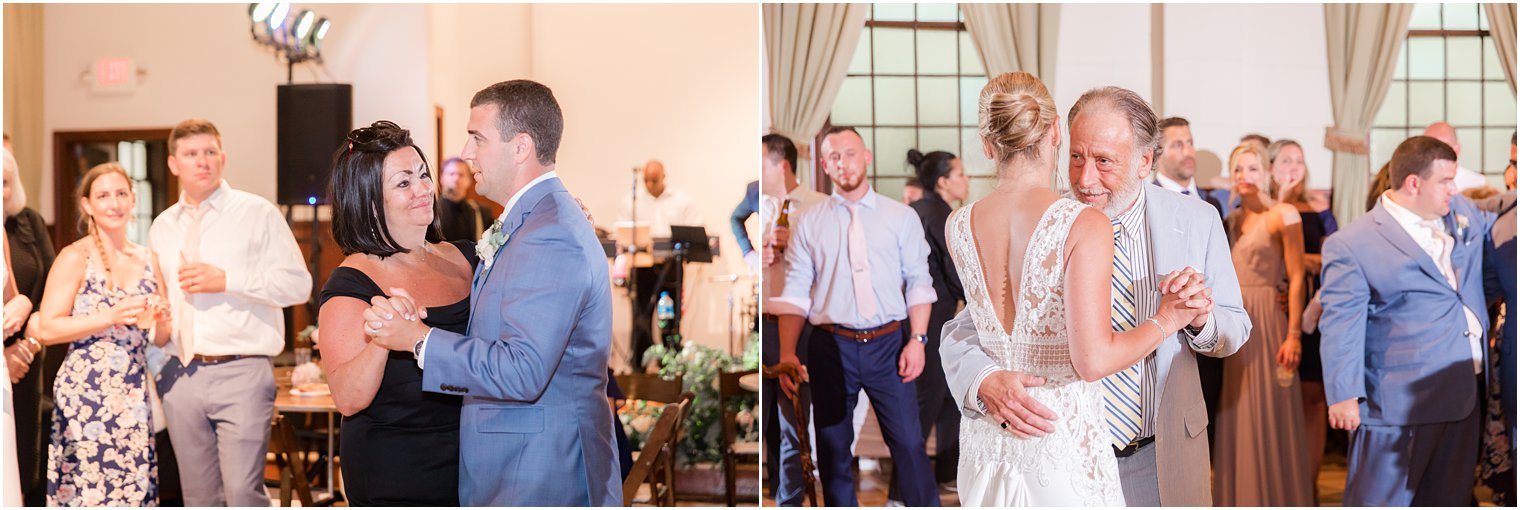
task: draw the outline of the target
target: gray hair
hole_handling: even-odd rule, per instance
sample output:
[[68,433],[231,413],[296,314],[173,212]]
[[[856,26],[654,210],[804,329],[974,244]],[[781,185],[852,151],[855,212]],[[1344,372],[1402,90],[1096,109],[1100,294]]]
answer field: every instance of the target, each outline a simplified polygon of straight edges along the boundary
[[1106,105],[1125,115],[1131,125],[1132,142],[1137,156],[1148,150],[1151,154],[1153,163],[1159,160],[1160,144],[1160,131],[1156,114],[1147,102],[1133,91],[1116,86],[1106,86],[1092,89],[1083,94],[1071,107],[1068,114],[1068,130],[1078,115],[1090,102],[1099,105]]
[[4,178],[12,188],[11,195],[4,203],[4,213],[7,218],[20,213],[26,206],[26,193],[19,176],[19,165],[10,151],[6,150],[4,154]]

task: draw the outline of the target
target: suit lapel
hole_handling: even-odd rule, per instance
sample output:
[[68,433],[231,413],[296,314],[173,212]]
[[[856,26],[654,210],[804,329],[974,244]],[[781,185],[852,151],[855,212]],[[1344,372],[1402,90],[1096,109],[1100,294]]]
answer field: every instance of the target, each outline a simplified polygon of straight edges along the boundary
[[1433,259],[1417,244],[1406,230],[1387,211],[1380,202],[1372,211],[1372,216],[1377,225],[1377,231],[1398,250],[1408,257],[1416,261],[1423,272],[1433,279],[1440,283],[1443,288],[1451,288]]
[[[1166,203],[1169,196],[1165,196],[1164,189],[1158,187],[1154,190],[1147,189],[1145,217],[1151,256],[1151,270],[1153,274],[1162,275],[1185,266],[1187,262],[1181,250],[1191,249],[1185,225],[1178,221],[1177,204]],[[1160,343],[1156,351],[1157,372],[1155,393],[1158,402],[1164,402],[1163,397],[1172,360],[1183,347],[1174,335],[1169,339]],[[1142,314],[1154,313],[1156,310],[1145,310]],[[1155,293],[1157,289],[1148,289],[1145,291]],[[1203,267],[1194,268],[1203,272]],[[1159,303],[1159,298],[1151,301]]]
[[505,263],[502,256],[505,250],[512,242],[516,231],[522,227],[536,205],[552,192],[565,191],[561,181],[556,177],[540,182],[526,190],[504,217],[502,230],[507,238],[492,256],[492,262],[489,267],[477,267],[476,277],[472,285],[470,315],[469,324],[473,324],[479,296],[494,269]]

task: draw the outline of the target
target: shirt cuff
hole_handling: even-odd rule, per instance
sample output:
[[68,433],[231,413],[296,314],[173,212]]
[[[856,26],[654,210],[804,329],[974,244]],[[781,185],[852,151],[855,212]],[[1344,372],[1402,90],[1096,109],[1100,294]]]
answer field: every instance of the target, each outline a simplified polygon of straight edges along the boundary
[[766,311],[776,315],[794,315],[807,316],[807,312],[811,307],[810,299],[778,296],[770,299],[767,304]]
[[1211,352],[1218,346],[1218,334],[1216,325],[1211,312],[1205,319],[1205,323],[1197,335],[1193,335],[1188,332],[1188,328],[1184,327],[1180,332],[1188,341],[1190,345],[1195,351],[1204,352]]
[[414,347],[416,350],[416,361],[419,369],[424,369],[424,362],[427,342],[435,328],[430,327],[422,339],[420,347]]
[[926,286],[924,287],[918,287],[910,289],[905,293],[906,306],[910,307],[918,305],[931,304],[937,301],[937,293],[933,287]]
[[224,273],[224,292],[231,294],[241,294],[247,287],[247,283],[245,278],[235,278],[235,272],[226,268],[219,267]]
[[983,405],[979,405],[979,390],[980,386],[987,377],[1000,370],[1002,370],[994,365],[985,368],[979,373],[968,390],[967,394],[963,400],[965,408],[978,414],[986,415],[986,410]]

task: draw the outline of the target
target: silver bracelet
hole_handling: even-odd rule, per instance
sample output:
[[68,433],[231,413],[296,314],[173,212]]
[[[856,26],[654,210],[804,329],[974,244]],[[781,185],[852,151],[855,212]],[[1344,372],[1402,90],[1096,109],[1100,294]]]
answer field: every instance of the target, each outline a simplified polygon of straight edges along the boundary
[[1165,327],[1158,321],[1153,317],[1148,319],[1148,320],[1156,325],[1161,331],[1165,337],[1168,333]]

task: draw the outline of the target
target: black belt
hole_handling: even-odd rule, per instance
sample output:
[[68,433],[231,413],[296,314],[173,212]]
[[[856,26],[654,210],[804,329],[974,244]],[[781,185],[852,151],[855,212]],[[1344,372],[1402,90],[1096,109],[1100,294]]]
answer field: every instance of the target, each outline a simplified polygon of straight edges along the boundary
[[1153,443],[1156,438],[1153,436],[1143,438],[1130,442],[1126,447],[1122,449],[1112,446],[1114,453],[1117,458],[1123,458],[1131,456],[1136,453],[1141,449]]

